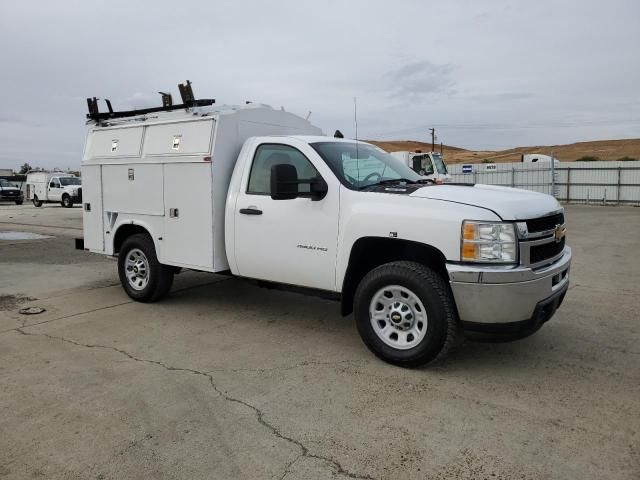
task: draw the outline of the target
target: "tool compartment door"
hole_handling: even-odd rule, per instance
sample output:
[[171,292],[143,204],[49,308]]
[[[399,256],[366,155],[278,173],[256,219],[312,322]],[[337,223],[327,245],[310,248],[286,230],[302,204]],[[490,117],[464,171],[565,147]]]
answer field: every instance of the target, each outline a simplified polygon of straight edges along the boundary
[[94,165],[90,166],[82,166],[83,204],[83,225],[84,247],[92,251],[100,252],[104,251],[104,238],[102,198],[102,178],[100,165]]
[[164,165],[164,183],[165,233],[161,245],[162,262],[168,264],[208,271],[213,271],[213,236],[211,174],[211,163],[201,161],[192,163],[168,163]]

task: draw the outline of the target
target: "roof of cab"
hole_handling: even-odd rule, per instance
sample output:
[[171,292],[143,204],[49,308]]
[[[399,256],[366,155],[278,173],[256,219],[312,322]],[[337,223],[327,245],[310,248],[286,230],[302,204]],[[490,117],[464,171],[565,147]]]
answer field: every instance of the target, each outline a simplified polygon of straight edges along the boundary
[[269,137],[278,137],[298,139],[299,140],[309,144],[323,142],[348,143],[352,143],[367,144],[369,143],[359,140],[352,139],[346,138],[337,138],[332,136],[310,135],[269,135]]

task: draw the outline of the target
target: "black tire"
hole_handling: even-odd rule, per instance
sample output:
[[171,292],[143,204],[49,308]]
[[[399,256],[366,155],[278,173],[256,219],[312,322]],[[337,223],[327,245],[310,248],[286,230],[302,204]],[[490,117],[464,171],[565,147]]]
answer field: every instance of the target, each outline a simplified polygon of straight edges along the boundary
[[34,206],[37,207],[41,207],[43,204],[43,202],[39,200],[37,196],[34,196],[32,201]]
[[17,205],[21,205],[23,204],[23,200],[16,200],[15,203]]
[[66,194],[64,195],[63,195],[61,203],[63,207],[68,208],[72,208],[73,206],[73,202],[70,196]]
[[[356,291],[354,301],[354,314],[359,332],[365,344],[375,355],[389,363],[405,367],[414,367],[444,358],[455,343],[458,326],[457,312],[450,288],[443,278],[430,268],[415,262],[399,261],[382,265],[369,272],[361,281]],[[427,315],[426,330],[422,339],[414,347],[407,349],[394,348],[383,341],[374,329],[371,322],[369,308],[375,294],[390,285],[396,285],[409,290],[416,296],[424,306]]]
[[[166,296],[172,286],[174,271],[172,267],[161,264],[157,258],[155,248],[152,239],[146,234],[136,234],[127,238],[124,242],[120,250],[118,258],[118,271],[121,284],[128,296],[137,301],[148,303],[157,301]],[[148,261],[148,281],[144,288],[137,290],[131,285],[127,276],[126,261],[130,253],[136,249],[142,252]]]

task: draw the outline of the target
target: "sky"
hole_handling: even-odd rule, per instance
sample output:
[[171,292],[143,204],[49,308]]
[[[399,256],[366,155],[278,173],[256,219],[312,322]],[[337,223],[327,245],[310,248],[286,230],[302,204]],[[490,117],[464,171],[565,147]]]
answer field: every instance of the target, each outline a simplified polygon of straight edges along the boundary
[[34,167],[78,168],[82,155],[86,125],[86,97],[109,98],[116,110],[161,105],[159,91],[169,91],[179,100],[177,84],[189,78],[197,98],[215,98],[218,103],[241,104],[249,100],[307,116],[328,135],[339,129],[348,137],[355,137],[354,97],[357,105],[358,139],[430,140],[428,129],[435,126],[439,142],[471,149],[498,150],[515,146],[565,144],[577,141],[640,137],[640,4],[639,0],[444,1],[222,0],[200,1],[0,0],[0,168],[17,168],[26,161]]

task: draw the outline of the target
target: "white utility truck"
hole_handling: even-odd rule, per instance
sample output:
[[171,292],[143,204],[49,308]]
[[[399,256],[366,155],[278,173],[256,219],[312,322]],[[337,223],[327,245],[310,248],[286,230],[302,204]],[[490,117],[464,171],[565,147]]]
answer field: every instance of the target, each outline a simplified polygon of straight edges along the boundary
[[56,172],[35,171],[27,173],[26,188],[27,200],[31,200],[36,207],[40,207],[45,203],[58,203],[67,208],[71,208],[75,204],[82,203],[82,189],[81,180],[74,175],[62,172]]
[[390,154],[397,158],[414,171],[423,177],[430,178],[439,183],[450,181],[451,177],[448,172],[446,165],[441,154],[436,152],[422,152],[418,150],[414,152],[404,151],[391,152]]
[[222,273],[257,280],[258,284],[306,291],[340,300],[344,316],[353,311],[357,327],[366,345],[382,359],[403,366],[419,365],[444,356],[461,329],[515,338],[531,334],[550,319],[563,300],[568,287],[571,250],[565,244],[564,209],[550,195],[487,185],[440,185],[422,177],[383,150],[366,143],[328,137],[302,117],[262,105],[220,106],[188,96],[180,106],[165,100],[165,107],[127,112],[99,112],[95,99],[89,99],[89,129],[82,163],[84,239],[77,239],[77,248],[117,257],[120,281],[128,296],[144,303],[158,300],[169,292],[174,274],[183,269]]

